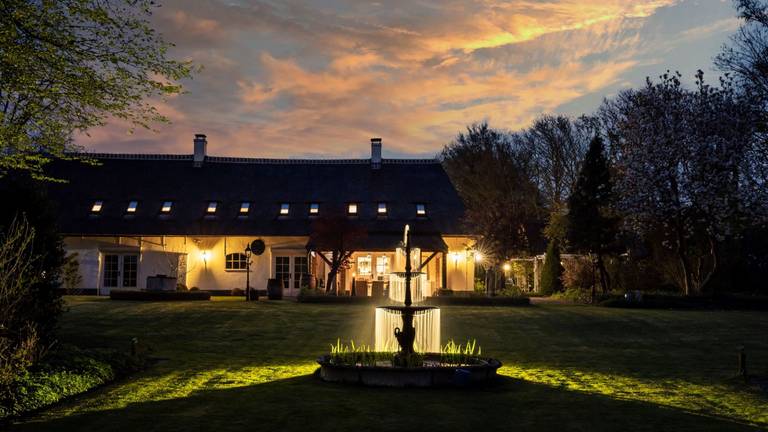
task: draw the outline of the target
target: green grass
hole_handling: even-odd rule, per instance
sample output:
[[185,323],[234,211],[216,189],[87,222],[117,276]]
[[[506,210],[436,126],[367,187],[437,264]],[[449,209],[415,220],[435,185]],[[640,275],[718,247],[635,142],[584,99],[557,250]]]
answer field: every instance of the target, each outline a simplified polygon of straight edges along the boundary
[[55,431],[127,431],[268,430],[272,431],[343,430],[558,430],[567,431],[644,430],[697,431],[756,430],[768,428],[768,396],[734,380],[737,345],[746,345],[753,372],[768,373],[768,314],[759,312],[668,311],[616,309],[559,305],[511,308],[444,306],[442,340],[476,340],[484,352],[503,361],[501,384],[482,390],[429,389],[409,390],[352,387],[322,383],[310,375],[317,368],[313,360],[337,340],[371,341],[373,314],[372,306],[296,304],[288,301],[248,303],[231,299],[208,302],[172,303],[119,302],[92,298],[72,298],[62,323],[62,340],[84,347],[129,348],[130,339],[136,336],[159,362],[146,371],[63,404],[14,426],[14,430]]

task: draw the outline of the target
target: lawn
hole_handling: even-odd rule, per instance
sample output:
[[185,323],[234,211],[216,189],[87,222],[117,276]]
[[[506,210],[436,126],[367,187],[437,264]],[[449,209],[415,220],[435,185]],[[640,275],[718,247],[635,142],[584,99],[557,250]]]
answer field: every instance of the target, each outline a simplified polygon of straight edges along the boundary
[[368,341],[372,332],[373,310],[370,306],[297,304],[290,301],[249,303],[227,299],[208,302],[164,303],[125,302],[83,297],[71,299],[61,327],[61,340],[84,347],[115,347],[128,349],[132,336],[158,360],[152,367],[130,378],[69,401],[12,427],[20,431],[188,431],[437,430],[441,431],[492,430],[561,430],[565,431],[642,430],[698,431],[757,430],[768,428],[768,396],[735,380],[737,345],[746,345],[752,370],[768,374],[768,313],[754,312],[671,311],[631,310],[559,305],[520,307],[443,307],[443,340],[476,338],[484,353],[499,358],[504,364],[498,385],[480,390],[427,389],[413,390],[365,388],[322,383],[313,377],[314,359],[338,338]]

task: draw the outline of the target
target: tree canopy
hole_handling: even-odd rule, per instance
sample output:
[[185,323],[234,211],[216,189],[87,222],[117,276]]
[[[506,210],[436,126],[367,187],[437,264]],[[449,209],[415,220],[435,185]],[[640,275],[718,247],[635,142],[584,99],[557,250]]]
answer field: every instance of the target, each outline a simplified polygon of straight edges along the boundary
[[0,149],[0,177],[12,169],[29,171],[37,178],[45,178],[44,164],[54,158],[65,158],[67,151],[75,149],[71,135],[104,124],[109,117],[125,120],[138,127],[149,127],[154,122],[168,120],[152,105],[152,99],[178,93],[182,90],[177,81],[191,76],[194,67],[188,62],[168,59],[168,50],[172,45],[164,40],[151,26],[148,20],[157,4],[151,0],[62,0],[56,1],[4,0],[0,3]]

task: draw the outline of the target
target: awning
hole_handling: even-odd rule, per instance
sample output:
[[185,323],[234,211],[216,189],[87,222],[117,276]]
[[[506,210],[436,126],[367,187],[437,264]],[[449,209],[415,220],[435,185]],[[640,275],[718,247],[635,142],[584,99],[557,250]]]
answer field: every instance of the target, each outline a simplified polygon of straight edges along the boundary
[[[396,248],[404,246],[402,243],[403,237],[402,233],[369,233],[367,236],[349,240],[350,245],[345,245],[345,249],[356,251],[385,252],[394,252]],[[425,252],[448,252],[448,247],[439,234],[411,234],[411,247],[418,248]],[[324,245],[311,237],[306,246],[308,250],[325,251],[332,249],[329,245]]]

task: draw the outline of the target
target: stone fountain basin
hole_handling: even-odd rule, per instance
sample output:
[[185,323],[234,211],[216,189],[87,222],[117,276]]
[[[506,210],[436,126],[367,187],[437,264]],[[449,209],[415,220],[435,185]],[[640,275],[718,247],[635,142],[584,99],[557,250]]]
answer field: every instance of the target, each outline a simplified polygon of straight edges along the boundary
[[319,376],[323,381],[370,386],[391,387],[464,387],[485,385],[496,378],[496,371],[502,365],[500,361],[490,358],[474,358],[476,364],[460,366],[436,365],[441,355],[437,354],[425,354],[425,363],[433,363],[434,365],[410,368],[387,366],[371,366],[341,365],[331,364],[329,355],[322,356],[317,361],[320,365]]

